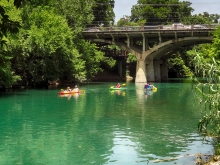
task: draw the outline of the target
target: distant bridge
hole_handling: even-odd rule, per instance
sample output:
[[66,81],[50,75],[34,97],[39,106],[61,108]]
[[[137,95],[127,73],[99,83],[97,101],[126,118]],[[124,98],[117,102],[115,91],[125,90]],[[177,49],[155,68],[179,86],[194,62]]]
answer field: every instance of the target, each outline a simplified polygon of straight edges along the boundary
[[[209,25],[202,29],[194,29],[192,25],[191,28],[183,28],[173,27],[171,28],[167,26],[146,26],[124,27],[111,27],[99,29],[96,28],[88,29],[82,33],[85,39],[93,43],[101,44],[116,45],[122,49],[130,52],[136,56],[137,60],[137,64],[135,82],[138,83],[144,83],[148,81],[152,82],[166,80],[168,79],[167,58],[168,60],[169,56],[179,49],[192,45],[207,43],[211,43],[213,40],[212,31],[217,27]],[[150,48],[148,41],[154,41],[158,44]]]

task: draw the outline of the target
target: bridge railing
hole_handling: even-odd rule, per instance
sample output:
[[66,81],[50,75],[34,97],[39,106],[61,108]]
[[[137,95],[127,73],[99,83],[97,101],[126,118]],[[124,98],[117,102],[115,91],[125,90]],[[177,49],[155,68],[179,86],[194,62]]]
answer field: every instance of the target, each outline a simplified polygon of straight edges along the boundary
[[202,29],[215,29],[219,27],[219,24],[202,24],[198,25],[198,24],[196,25],[189,25],[179,26],[165,25],[147,26],[120,26],[102,27],[90,27],[85,29],[85,31],[91,32],[106,31],[133,31],[150,30],[183,30]]

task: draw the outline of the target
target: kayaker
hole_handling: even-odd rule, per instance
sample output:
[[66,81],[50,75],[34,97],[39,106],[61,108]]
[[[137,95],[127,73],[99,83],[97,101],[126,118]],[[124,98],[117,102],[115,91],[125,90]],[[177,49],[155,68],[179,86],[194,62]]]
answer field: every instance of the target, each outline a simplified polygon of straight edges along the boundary
[[120,88],[121,86],[121,84],[119,82],[116,86],[116,88]]
[[153,89],[154,87],[155,86],[150,83],[148,85],[149,90],[150,89]]
[[76,87],[72,90],[77,93],[79,92],[79,89],[77,85],[74,86]]
[[68,86],[66,91],[71,92],[71,88],[69,87]]
[[151,83],[147,84],[147,82],[144,86],[144,89],[153,89],[154,87]]
[[144,89],[147,89],[148,88],[148,84],[147,83],[144,85]]

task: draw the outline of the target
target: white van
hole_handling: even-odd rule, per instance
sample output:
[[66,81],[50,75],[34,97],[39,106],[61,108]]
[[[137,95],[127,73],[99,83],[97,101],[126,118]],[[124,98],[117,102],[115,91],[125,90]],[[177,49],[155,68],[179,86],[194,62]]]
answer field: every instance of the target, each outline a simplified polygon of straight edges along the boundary
[[188,29],[207,29],[205,26],[201,25],[191,25],[186,28]]
[[173,23],[172,26],[173,29],[186,29],[186,27],[181,23]]

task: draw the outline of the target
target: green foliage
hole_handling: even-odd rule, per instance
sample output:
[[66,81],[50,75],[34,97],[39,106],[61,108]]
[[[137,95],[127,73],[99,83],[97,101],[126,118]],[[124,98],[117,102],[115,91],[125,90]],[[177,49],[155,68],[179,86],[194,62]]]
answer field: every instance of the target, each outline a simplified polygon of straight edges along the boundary
[[220,17],[220,15],[218,14],[210,14],[207,12],[203,12],[203,14],[194,15],[192,16],[193,20],[192,20],[193,22],[191,23],[198,24],[209,24],[218,23],[218,21]]
[[93,12],[94,18],[91,24],[89,22],[88,26],[92,27],[99,26],[109,26],[114,24],[114,21],[115,15],[113,10],[115,1],[113,0],[93,0],[92,10]]
[[136,56],[131,53],[129,53],[128,52],[127,63],[130,63],[137,62],[137,60]]
[[2,39],[4,35],[5,37],[9,31],[9,33],[17,33],[20,27],[21,27],[20,22],[19,16],[20,12],[14,7],[12,3],[11,3],[6,0],[1,0],[0,3],[0,20],[1,18],[0,27],[0,39]]
[[0,88],[8,88],[12,86],[13,84],[19,80],[20,80],[20,77],[16,75],[15,75],[14,71],[11,68],[11,61],[10,61],[12,57],[10,55],[8,51],[8,46],[7,48],[8,43],[8,39],[6,38],[9,33],[17,33],[20,27],[21,27],[20,22],[19,16],[20,12],[14,7],[12,2],[9,2],[5,0],[1,0],[0,3],[0,20],[1,18],[0,25]]
[[220,59],[220,48],[219,50],[220,44],[220,27],[219,27],[213,32],[214,38],[212,46],[211,52],[210,52],[212,56],[213,56],[217,59]]
[[192,24],[211,24],[212,22],[211,18],[209,17],[207,17],[201,14],[197,14],[199,15],[194,15],[184,18],[184,23],[189,25]]
[[[67,20],[69,27],[71,27],[75,35],[81,32],[87,24],[90,24],[94,18],[94,13],[97,11],[93,11],[93,8],[94,0],[86,0],[82,1],[76,0],[55,0],[55,3],[51,3],[51,6],[55,8],[57,12],[58,13],[63,16]],[[100,20],[100,16],[96,16],[99,17]]]
[[137,22],[141,20],[145,20],[146,21],[146,25],[162,25],[175,22],[183,22],[184,18],[190,16],[193,10],[190,6],[190,3],[186,1],[181,2],[178,0],[167,1],[155,0],[138,0],[137,4],[132,7],[131,13],[132,13],[131,17],[131,21]]
[[146,20],[139,20],[136,22],[131,21],[131,20],[130,16],[124,16],[124,18],[122,18],[117,22],[117,26],[143,26],[146,22]]
[[[15,0],[14,4],[18,7],[22,6],[21,10],[15,8],[12,1],[2,0],[0,3],[0,15],[3,21],[1,28],[0,35],[1,38],[0,43],[2,49],[6,47],[8,40],[3,37],[9,34],[9,40],[8,51],[1,54],[4,65],[1,65],[2,78],[10,85],[16,81],[10,81],[2,76],[3,74],[12,77],[16,74],[21,76],[21,84],[26,85],[31,85],[45,83],[49,80],[51,81],[59,79],[63,80],[78,81],[89,79],[101,70],[101,61],[103,61],[113,65],[113,61],[110,59],[105,59],[103,53],[99,51],[96,46],[81,39],[80,33],[88,23],[90,25],[93,19],[95,24],[108,25],[114,22],[114,14],[113,10],[114,4],[114,0],[104,0],[106,1],[94,0],[79,1],[77,0],[50,0],[46,1],[40,0]],[[20,27],[20,32],[16,35],[10,34],[12,32],[17,32]],[[22,18],[23,24],[22,29],[19,23]],[[11,70],[11,74],[8,74],[9,70]],[[19,11],[15,14],[15,10]],[[22,14],[20,18],[20,11]]]
[[20,80],[20,77],[15,75],[14,73],[11,69],[11,63],[10,61],[11,57],[7,55],[7,52],[5,51],[0,51],[0,88],[9,88],[16,82]]
[[220,87],[219,83],[220,81],[220,68],[218,63],[213,59],[211,63],[207,63],[207,61],[203,58],[197,55],[194,60],[195,68],[195,77],[193,77],[194,83],[195,81],[194,86],[196,90],[201,96],[202,97],[199,97],[201,105],[203,105],[204,113],[203,117],[200,120],[198,124],[198,130],[203,133],[206,133],[218,136],[220,135],[220,114],[219,116],[220,108],[220,101],[219,103],[220,95],[220,91],[219,93]]
[[104,53],[100,51],[98,51],[98,49],[96,45],[83,40],[78,40],[77,46],[77,50],[79,50],[80,54],[83,54],[83,56],[81,57],[84,62],[85,60],[85,78],[89,78],[88,79],[92,77],[100,71],[102,71],[101,67],[100,66],[101,62],[104,58]]
[[191,64],[194,67],[193,72],[194,72],[193,81],[194,82],[193,86],[195,90],[199,94],[198,98],[201,105],[202,112],[202,116],[198,124],[198,130],[202,133],[209,134],[215,136],[220,136],[220,103],[220,82],[219,51],[219,46],[220,32],[219,28],[212,34],[214,35],[213,44],[203,44],[195,46],[193,50],[187,52],[187,56],[190,58]]
[[185,65],[185,62],[179,53],[175,54],[173,54],[168,60],[168,66],[169,72],[174,73],[176,73],[175,77],[180,77],[178,78],[186,77],[190,77],[192,75],[191,70],[190,68]]
[[106,57],[103,59],[103,63],[107,64],[109,67],[109,68],[113,68],[116,64],[116,60],[115,60],[111,57]]
[[212,50],[213,44],[201,44],[199,45],[195,45],[192,50],[187,51],[187,57],[190,62],[189,63],[191,64],[188,64],[192,67],[190,68],[194,68],[193,61],[195,56],[198,55],[201,57],[202,57],[208,62],[212,62],[212,59],[217,57],[216,56],[215,54],[212,54]]
[[26,29],[21,29],[19,35],[11,41],[11,48],[12,54],[20,53],[13,58],[13,68],[17,68],[17,72],[23,76],[22,80],[23,80],[25,84],[38,84],[45,83],[49,80],[51,81],[56,80],[59,78],[64,78],[72,80],[75,78],[74,75],[76,72],[80,72],[84,68],[82,60],[79,57],[81,56],[76,49],[73,44],[73,34],[66,21],[66,19],[59,15],[54,12],[53,8],[47,7],[42,7],[38,7],[33,9],[31,13],[28,14],[26,24]]

